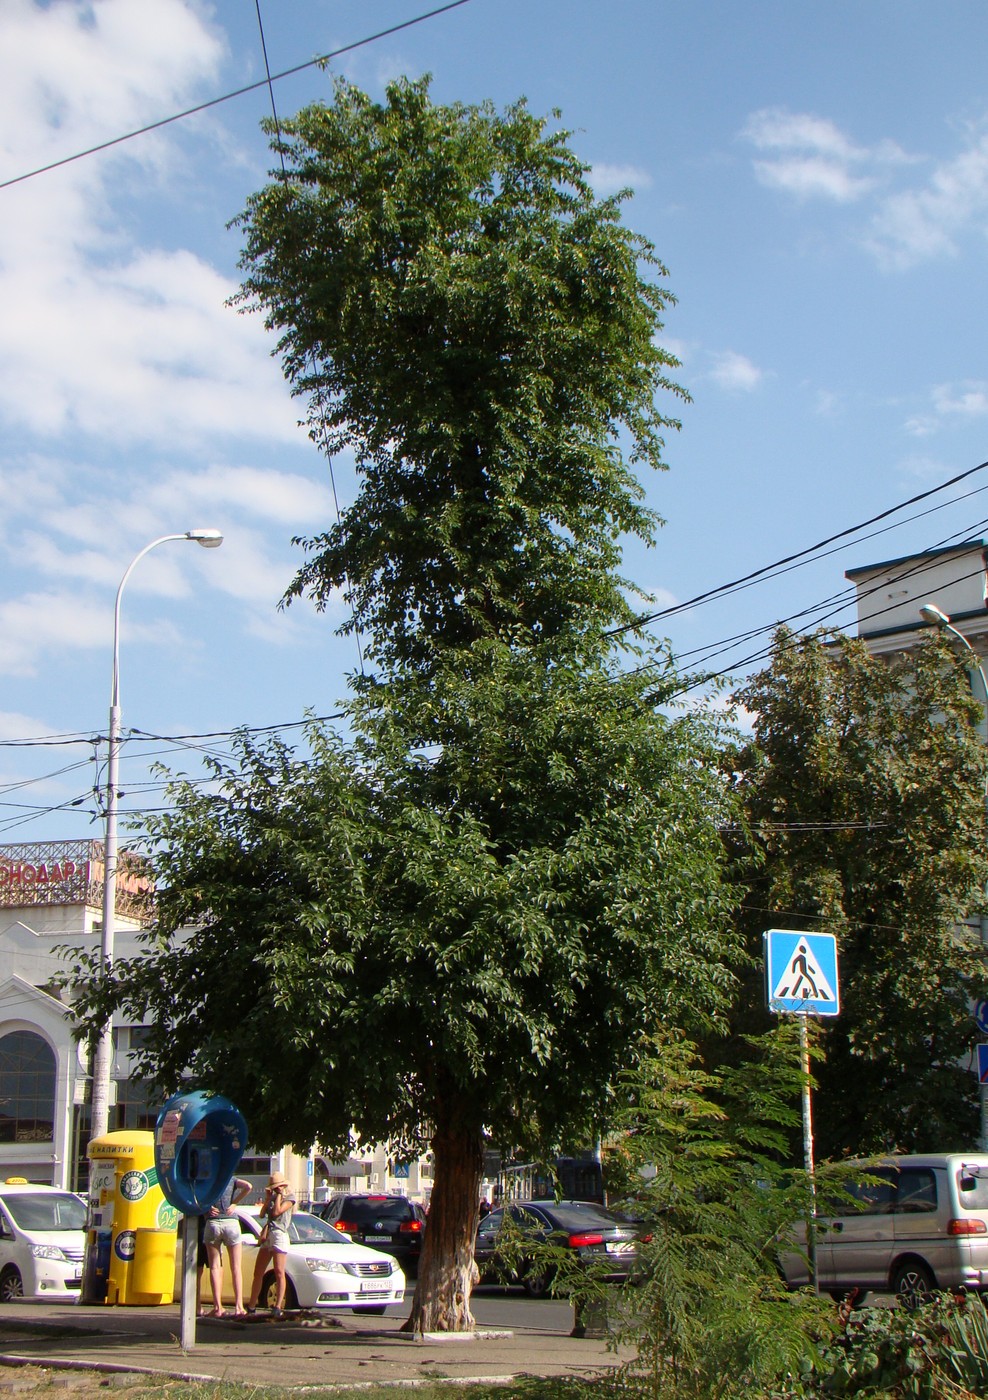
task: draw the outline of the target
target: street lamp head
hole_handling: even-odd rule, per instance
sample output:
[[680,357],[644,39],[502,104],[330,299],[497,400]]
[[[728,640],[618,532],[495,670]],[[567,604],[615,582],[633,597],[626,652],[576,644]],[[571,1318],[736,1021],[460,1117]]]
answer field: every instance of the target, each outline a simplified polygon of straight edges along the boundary
[[922,605],[919,610],[921,616],[927,621],[935,624],[939,626],[949,626],[951,622],[950,617],[938,607],[929,602]]
[[186,532],[186,538],[195,541],[205,548],[215,548],[222,545],[224,537],[219,530],[208,528],[191,529]]

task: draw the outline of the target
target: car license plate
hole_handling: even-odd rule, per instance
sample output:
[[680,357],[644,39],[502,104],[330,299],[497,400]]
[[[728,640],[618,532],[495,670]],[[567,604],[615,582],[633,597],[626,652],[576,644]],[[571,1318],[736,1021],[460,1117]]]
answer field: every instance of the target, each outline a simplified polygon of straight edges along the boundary
[[608,1242],[606,1245],[606,1252],[613,1254],[625,1254],[634,1252],[634,1241],[622,1241],[620,1242]]
[[382,1297],[387,1297],[390,1293],[390,1289],[382,1288],[378,1283],[362,1281],[359,1290],[362,1295]]
[[388,1234],[368,1234],[364,1237],[367,1242],[391,1242],[392,1236]]

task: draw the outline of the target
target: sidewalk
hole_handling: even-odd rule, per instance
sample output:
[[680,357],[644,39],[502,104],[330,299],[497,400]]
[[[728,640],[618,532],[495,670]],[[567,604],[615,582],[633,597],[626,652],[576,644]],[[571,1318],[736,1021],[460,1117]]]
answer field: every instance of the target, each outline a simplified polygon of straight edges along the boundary
[[248,1319],[197,1319],[196,1346],[184,1354],[180,1345],[180,1317],[177,1305],[149,1308],[47,1304],[24,1300],[2,1306],[0,1320],[0,1390],[9,1389],[10,1367],[32,1366],[97,1373],[133,1373],[198,1381],[226,1381],[259,1386],[299,1387],[405,1382],[430,1378],[456,1380],[498,1380],[526,1375],[587,1377],[617,1365],[619,1358],[608,1351],[606,1341],[528,1327],[502,1331],[479,1328],[475,1334],[429,1334],[419,1338],[400,1332],[401,1319],[295,1314],[276,1321],[263,1313]]

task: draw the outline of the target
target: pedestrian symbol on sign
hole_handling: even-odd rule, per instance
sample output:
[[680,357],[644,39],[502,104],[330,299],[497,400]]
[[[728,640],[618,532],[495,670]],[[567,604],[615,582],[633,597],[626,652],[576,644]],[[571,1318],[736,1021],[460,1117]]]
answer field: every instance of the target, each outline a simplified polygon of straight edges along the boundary
[[833,1001],[835,994],[812,954],[805,938],[801,938],[773,993],[772,1001],[790,999],[803,1001],[818,1000]]
[[839,1014],[839,1005],[836,939],[831,935],[782,930],[770,930],[765,934],[767,995],[770,1011],[828,1016]]

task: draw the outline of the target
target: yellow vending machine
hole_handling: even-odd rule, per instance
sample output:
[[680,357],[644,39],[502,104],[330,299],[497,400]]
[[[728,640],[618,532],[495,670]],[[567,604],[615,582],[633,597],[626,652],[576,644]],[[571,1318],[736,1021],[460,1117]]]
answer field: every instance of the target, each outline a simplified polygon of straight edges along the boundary
[[162,1305],[173,1301],[178,1212],[167,1202],[160,1187],[154,1156],[154,1134],[150,1132],[111,1132],[90,1142],[88,1152],[90,1163],[85,1276],[83,1282],[84,1301],[129,1305]]

